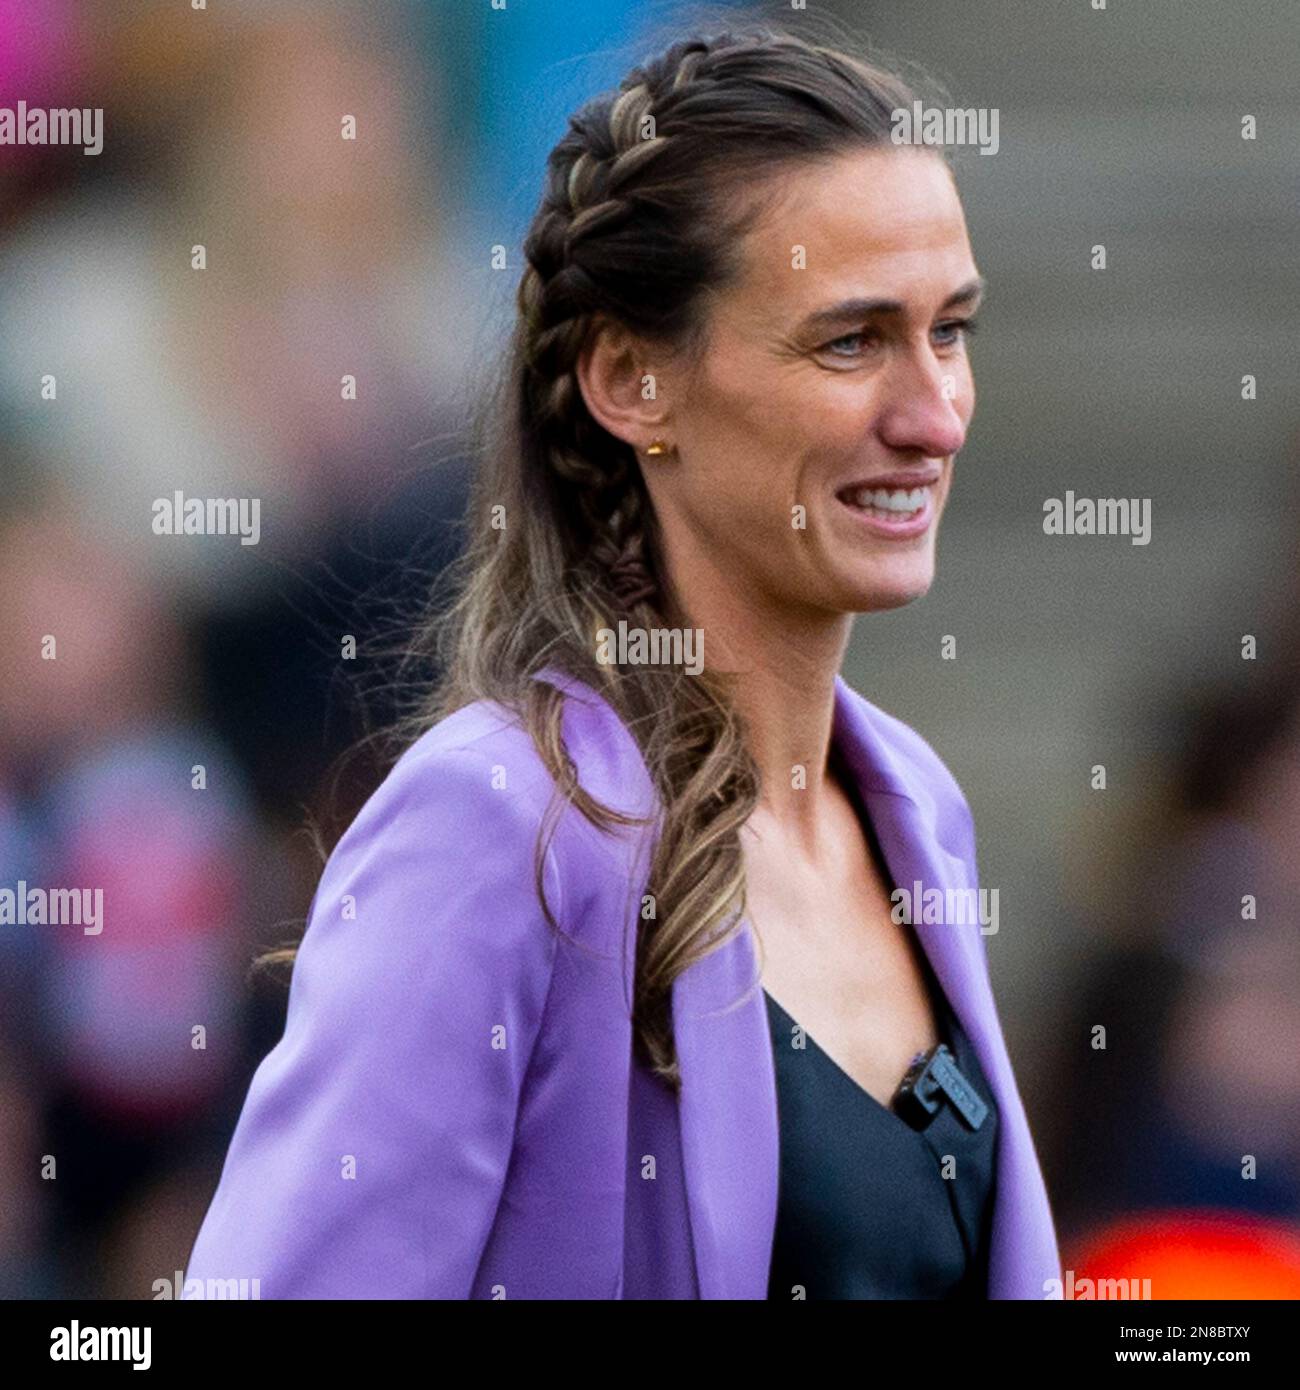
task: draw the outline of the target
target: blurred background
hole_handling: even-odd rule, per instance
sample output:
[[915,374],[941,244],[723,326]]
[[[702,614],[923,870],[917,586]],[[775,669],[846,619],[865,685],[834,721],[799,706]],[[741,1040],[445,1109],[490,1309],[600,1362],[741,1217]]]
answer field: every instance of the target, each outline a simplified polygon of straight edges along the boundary
[[[0,145],[0,884],[100,884],[113,906],[113,931],[0,925],[0,1295],[148,1297],[186,1265],[252,1071],[283,1029],[284,981],[248,974],[253,955],[299,930],[327,847],[382,773],[369,757],[338,759],[389,713],[380,651],[458,547],[467,480],[465,417],[511,321],[521,246],[547,152],[580,100],[615,81],[675,19],[674,4],[618,0],[226,0],[200,11],[171,0],[98,7],[70,0],[0,0],[0,105],[103,107],[104,149]],[[918,64],[961,105],[999,108],[1000,151],[956,161],[976,258],[991,287],[974,358],[980,403],[944,521],[938,581],[922,603],[860,621],[844,674],[859,690],[924,733],[961,781],[976,814],[982,885],[1000,890],[1000,931],[987,942],[1000,1006],[1073,1276],[1152,1278],[1154,1296],[1300,1297],[1300,432],[1295,321],[1300,260],[1300,14],[1293,0],[1145,0],[1145,4],[830,0],[818,4],[889,58]],[[261,542],[153,534],[153,500],[184,495],[261,498]],[[1151,498],[1152,538],[1044,536],[1042,502],[1065,494]],[[802,12],[776,0],[741,10],[799,25]]]

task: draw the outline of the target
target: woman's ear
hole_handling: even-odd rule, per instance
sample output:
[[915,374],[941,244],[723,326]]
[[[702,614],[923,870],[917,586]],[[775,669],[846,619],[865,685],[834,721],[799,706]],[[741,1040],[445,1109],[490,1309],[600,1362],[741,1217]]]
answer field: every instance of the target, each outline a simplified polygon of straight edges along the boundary
[[610,319],[599,319],[575,367],[578,384],[590,413],[608,432],[640,452],[668,431],[670,412],[665,404],[660,381],[649,364],[649,354],[643,343],[620,324]]

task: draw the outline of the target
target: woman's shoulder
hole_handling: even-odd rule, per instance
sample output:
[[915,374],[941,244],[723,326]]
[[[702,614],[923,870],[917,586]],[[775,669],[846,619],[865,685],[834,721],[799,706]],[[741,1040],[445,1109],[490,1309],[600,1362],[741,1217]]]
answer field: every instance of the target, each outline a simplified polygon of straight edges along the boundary
[[[428,728],[407,747],[386,777],[380,792],[446,804],[449,790],[472,803],[501,792],[531,820],[546,809],[555,791],[555,782],[520,712],[496,700],[481,699],[465,705]],[[560,690],[563,701],[561,731],[564,747],[583,789],[598,801],[632,815],[650,814],[653,802],[649,775],[634,738],[608,701],[593,687],[576,678],[548,669],[536,677]]]
[[[339,839],[327,868],[368,862],[421,879],[450,871],[469,877],[490,864],[495,875],[516,875],[531,883],[538,839],[556,800],[556,784],[520,713],[496,701],[478,699],[436,722],[407,746]],[[630,815],[646,816],[654,809],[648,774],[629,731],[594,689],[567,678],[563,686],[562,737],[582,788],[599,803]],[[597,830],[572,804],[558,804],[545,855],[547,877],[569,898],[580,884],[590,893],[625,875],[639,844],[632,835]]]
[[[603,834],[572,805],[555,801],[555,783],[520,714],[494,701],[469,703],[431,726],[410,743],[344,830],[322,867],[295,968],[290,1007],[326,993],[345,1012],[372,988],[389,1000],[416,1001],[439,970],[467,982],[476,971],[488,994],[515,981],[547,979],[554,958],[555,936],[545,919],[548,912],[565,936],[605,953],[617,950],[627,885],[640,867],[642,847],[631,831]],[[565,739],[581,782],[594,796],[611,795],[632,782],[612,709],[574,690],[563,709]]]

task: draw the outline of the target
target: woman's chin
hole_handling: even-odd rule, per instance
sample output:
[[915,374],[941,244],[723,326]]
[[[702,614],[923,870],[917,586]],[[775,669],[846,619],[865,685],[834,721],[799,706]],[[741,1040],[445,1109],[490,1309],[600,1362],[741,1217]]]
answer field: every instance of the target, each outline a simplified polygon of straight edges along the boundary
[[900,608],[924,596],[926,589],[903,591],[885,590],[862,596],[852,611],[859,613],[882,612]]
[[896,609],[925,596],[933,583],[934,569],[927,556],[926,563],[902,567],[893,567],[855,576],[851,584],[853,600],[849,611],[861,613]]

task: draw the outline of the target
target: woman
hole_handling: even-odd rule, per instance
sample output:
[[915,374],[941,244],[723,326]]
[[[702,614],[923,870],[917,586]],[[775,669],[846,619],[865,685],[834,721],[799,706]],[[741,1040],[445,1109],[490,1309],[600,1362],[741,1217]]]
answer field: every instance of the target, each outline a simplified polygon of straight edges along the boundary
[[[295,968],[285,1034],[257,1072],[189,1269],[190,1278],[260,1278],[261,1297],[1040,1297],[1059,1271],[1049,1205],[996,1015],[979,925],[897,924],[892,889],[969,890],[977,884],[972,816],[952,776],[920,736],[852,691],[838,674],[854,613],[894,608],[925,593],[933,577],[936,532],[975,401],[965,341],[980,288],[959,201],[942,155],[890,142],[890,113],[913,100],[899,81],[850,57],[764,26],[677,43],[578,112],[550,157],[544,197],[529,235],[505,399],[494,418],[464,588],[436,626],[448,673],[424,728],[356,819],[326,865]],[[896,1088],[920,1053],[928,1104],[908,1116]]]

